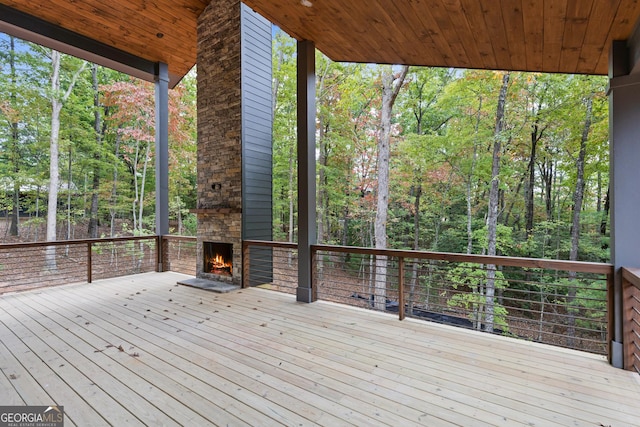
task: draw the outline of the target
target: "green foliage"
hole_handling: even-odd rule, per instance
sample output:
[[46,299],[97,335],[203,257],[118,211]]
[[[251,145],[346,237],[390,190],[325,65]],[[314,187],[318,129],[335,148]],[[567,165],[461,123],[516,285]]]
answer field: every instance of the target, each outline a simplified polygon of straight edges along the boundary
[[183,234],[186,235],[192,236],[196,235],[197,227],[197,218],[195,214],[187,214],[183,219],[183,224],[184,230]]
[[[468,314],[469,318],[477,329],[486,321],[486,315],[484,311],[484,307],[486,303],[485,289],[487,282],[487,271],[475,264],[467,263],[461,263],[447,272],[446,278],[455,292],[447,301],[448,307],[456,307],[463,308]],[[505,332],[508,332],[508,325],[506,319],[508,313],[505,307],[494,301],[494,325]],[[508,282],[501,271],[497,270],[495,273],[495,289],[499,290],[507,288]]]
[[[499,253],[504,254],[509,254],[513,253],[514,239],[512,226],[511,228],[503,224],[498,224],[496,230],[496,248]],[[487,226],[482,226],[484,227],[475,230],[473,234],[474,238],[474,241],[479,242],[480,250],[486,251],[487,247]],[[526,240],[523,244],[528,245],[532,245]]]

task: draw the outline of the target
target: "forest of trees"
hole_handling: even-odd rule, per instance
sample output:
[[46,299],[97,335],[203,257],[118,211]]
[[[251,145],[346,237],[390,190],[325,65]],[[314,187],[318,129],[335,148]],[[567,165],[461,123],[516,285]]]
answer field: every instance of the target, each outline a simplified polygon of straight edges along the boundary
[[[598,261],[608,261],[608,117],[604,77],[334,63],[317,52],[317,230],[320,243]],[[4,35],[0,36],[0,196],[1,242],[127,235],[154,231],[154,85],[56,52]],[[274,235],[277,240],[296,241],[296,152],[295,41],[276,31],[273,54],[274,135],[273,187]],[[172,233],[195,234],[195,217],[187,211],[195,207],[196,91],[195,68],[170,94],[170,208]]]
[[[581,260],[608,261],[608,113],[605,93],[606,79],[598,76],[560,75],[434,68],[398,67],[335,63],[318,53],[317,62],[318,241],[331,244]],[[274,38],[274,234],[278,240],[295,241],[296,177],[295,88],[295,41],[280,33]],[[387,198],[382,219],[380,194]],[[384,174],[384,161],[389,164],[388,183]]]
[[[155,204],[154,153],[154,85],[90,63],[5,35],[0,35],[0,212],[4,227],[0,227],[0,241],[28,241],[120,236],[124,235],[153,233]],[[190,72],[170,95],[170,209],[175,219],[172,232],[195,233],[195,218],[186,214],[189,206],[195,206],[196,146],[196,91],[195,74]]]

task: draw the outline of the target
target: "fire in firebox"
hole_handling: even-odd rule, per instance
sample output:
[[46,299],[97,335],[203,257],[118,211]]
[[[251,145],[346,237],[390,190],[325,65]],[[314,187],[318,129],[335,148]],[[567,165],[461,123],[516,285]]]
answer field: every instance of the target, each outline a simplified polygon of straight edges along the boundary
[[203,261],[203,272],[213,274],[227,276],[232,276],[232,245],[224,243],[204,242],[203,249],[204,254]]
[[209,260],[209,272],[215,274],[232,274],[232,264],[229,262],[225,262],[224,258],[220,255],[215,255],[215,257]]

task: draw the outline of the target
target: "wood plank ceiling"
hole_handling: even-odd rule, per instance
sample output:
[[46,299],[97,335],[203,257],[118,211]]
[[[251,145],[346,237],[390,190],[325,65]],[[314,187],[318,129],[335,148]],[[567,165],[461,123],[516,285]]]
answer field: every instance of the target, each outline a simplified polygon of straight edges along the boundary
[[[608,70],[608,52],[611,41],[629,38],[640,15],[640,0],[289,0],[245,0],[246,4],[262,14],[297,39],[313,40],[321,51],[336,61],[398,63],[417,65],[575,73],[606,74]],[[182,76],[196,63],[196,19],[211,0],[47,0],[0,0],[3,4],[98,41],[151,61],[167,62],[171,74]]]
[[196,61],[197,34],[196,30],[197,18],[211,0],[23,0],[0,0],[0,3],[86,37],[103,43],[150,61],[167,63],[170,74],[181,78],[193,67]]
[[351,0],[244,0],[247,4],[298,39],[313,40],[320,51],[336,61],[371,62],[469,68],[500,69],[573,73],[607,74],[609,48],[613,40],[623,40],[629,37],[640,14],[640,3],[635,0]]

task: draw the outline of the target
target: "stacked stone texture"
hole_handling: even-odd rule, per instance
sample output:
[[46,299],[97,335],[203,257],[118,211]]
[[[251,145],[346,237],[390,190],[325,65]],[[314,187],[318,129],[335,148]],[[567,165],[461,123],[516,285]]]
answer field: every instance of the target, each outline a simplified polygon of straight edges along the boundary
[[239,284],[241,280],[242,240],[242,152],[241,129],[242,124],[241,109],[241,41],[240,0],[218,0],[210,3],[198,20],[198,45],[197,72],[198,94],[197,98],[198,116],[197,176],[198,182],[198,226],[198,262],[197,273],[198,277],[220,280],[225,277],[212,277],[202,272],[202,241],[233,243],[233,284]]

